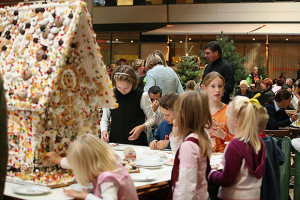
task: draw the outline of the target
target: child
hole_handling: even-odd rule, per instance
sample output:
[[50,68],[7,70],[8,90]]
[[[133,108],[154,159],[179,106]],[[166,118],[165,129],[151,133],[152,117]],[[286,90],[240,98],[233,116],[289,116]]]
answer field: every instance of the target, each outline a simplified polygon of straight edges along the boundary
[[[155,121],[154,114],[151,107],[151,102],[148,95],[141,90],[137,88],[138,82],[136,74],[131,66],[117,66],[112,75],[112,83],[115,87],[114,92],[119,107],[115,109],[110,109],[104,108],[102,118],[100,123],[101,129],[101,139],[107,142],[140,145],[148,146],[147,138],[146,136],[145,129],[149,129],[153,125]],[[111,129],[109,136],[107,131],[110,119],[111,117]],[[147,119],[145,123],[145,118]]]
[[265,169],[265,160],[266,156],[265,151],[265,146],[262,140],[258,136],[258,110],[262,107],[256,99],[249,100],[248,97],[236,96],[228,106],[226,113],[229,130],[235,137],[228,145],[225,150],[224,157],[224,168],[222,172],[212,170],[207,178],[214,183],[221,186],[219,191],[218,198],[236,200],[234,199],[256,200],[260,200],[260,194],[262,179]]
[[189,80],[186,84],[186,91],[189,90],[194,90],[194,88],[196,84],[197,83],[193,80]]
[[[124,200],[131,199],[136,200],[138,199],[136,191],[131,177],[125,168],[120,165],[116,160],[117,156],[111,148],[97,137],[91,134],[87,134],[80,137],[73,142],[68,150],[67,161],[70,165],[78,182],[83,185],[88,185],[91,181],[93,184],[93,194],[85,192],[79,192],[74,190],[64,189],[65,194],[76,199],[114,199]],[[62,160],[57,156],[51,159],[53,160]]]
[[171,181],[172,187],[171,196],[172,194],[173,199],[180,199],[189,200],[187,199],[207,200],[208,198],[206,172],[209,166],[209,158],[211,151],[211,143],[209,135],[205,131],[205,129],[209,129],[212,125],[212,121],[208,105],[208,98],[205,92],[201,91],[187,91],[181,95],[174,105],[176,109],[175,114],[174,126],[173,130],[177,136],[184,140],[177,152],[175,158]]
[[210,134],[212,139],[213,145],[213,151],[216,152],[223,152],[226,146],[225,142],[226,142],[230,141],[233,137],[233,135],[229,133],[227,125],[227,120],[226,113],[227,105],[221,102],[221,98],[223,94],[224,91],[225,81],[221,74],[217,72],[211,72],[206,75],[206,76],[203,81],[203,83],[202,87],[207,94],[208,95],[209,103],[209,109],[213,119],[213,124],[212,128],[208,131]]
[[176,100],[179,96],[178,94],[172,93],[168,93],[162,97],[159,101],[160,112],[161,112],[164,118],[164,120],[158,127],[158,128],[154,134],[154,135],[150,140],[150,148],[152,149],[156,149],[160,150],[166,148],[170,149],[169,139],[169,135],[172,131],[172,129],[173,125],[172,125],[174,118],[174,114],[173,110],[174,106],[173,106]]
[[275,200],[279,200],[280,198],[280,187],[281,189],[280,180],[280,175],[279,166],[283,164],[284,162],[285,157],[283,153],[278,147],[272,138],[264,133],[269,117],[265,108],[261,107],[258,111],[259,115],[258,116],[258,129],[259,137],[263,140],[266,147],[267,156],[266,157],[266,167],[262,182],[260,199],[262,200],[266,200],[270,199]]

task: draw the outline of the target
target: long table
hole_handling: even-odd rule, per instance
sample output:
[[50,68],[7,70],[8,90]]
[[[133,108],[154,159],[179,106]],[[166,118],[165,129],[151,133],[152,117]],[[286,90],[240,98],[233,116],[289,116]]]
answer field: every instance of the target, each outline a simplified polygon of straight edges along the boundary
[[[152,169],[140,168],[141,174],[153,174],[155,180],[149,181],[141,182],[133,181],[140,199],[148,200],[149,199],[164,199],[168,194],[168,188],[171,177],[172,166],[166,165],[165,164],[158,168]],[[17,200],[21,199],[32,200],[64,200],[73,199],[63,194],[63,188],[59,188],[51,189],[51,193],[43,195],[32,196],[20,195],[13,192],[14,188],[21,185],[14,183],[6,182],[4,191],[5,199],[12,199]],[[129,145],[137,152],[137,158],[145,156],[150,155],[160,155],[164,154],[169,159],[175,158],[175,154],[171,151],[164,151],[152,150],[151,151],[149,147]],[[123,151],[116,151],[122,160],[124,158]],[[64,188],[72,187],[68,186]],[[115,148],[116,150],[119,148]]]

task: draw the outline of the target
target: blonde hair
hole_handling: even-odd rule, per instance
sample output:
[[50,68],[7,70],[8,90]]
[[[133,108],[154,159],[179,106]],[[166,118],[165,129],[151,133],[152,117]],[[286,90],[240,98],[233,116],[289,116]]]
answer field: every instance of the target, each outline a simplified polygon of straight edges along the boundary
[[241,88],[241,85],[246,85],[248,88],[248,82],[246,80],[242,80],[242,82],[241,80],[239,85]]
[[145,61],[141,59],[137,59],[132,62],[132,66],[135,71],[137,71],[139,67],[141,67],[144,62]]
[[159,64],[163,64],[163,61],[162,60],[158,55],[154,54],[149,54],[146,60],[146,62],[145,66],[147,71],[151,69],[155,66]]
[[258,137],[258,111],[257,105],[254,105],[251,103],[249,98],[242,96],[236,96],[229,104],[226,110],[226,114],[228,118],[234,118],[238,120],[236,129],[234,134],[236,139],[237,138],[246,143],[249,142],[253,148],[256,154],[261,148],[261,143]]
[[112,74],[112,83],[115,88],[116,84],[116,81],[124,81],[128,82],[132,84],[132,89],[136,89],[138,84],[138,79],[137,75],[136,75],[134,70],[131,66],[127,65],[122,65],[124,66],[117,66],[114,70]]
[[159,56],[161,58],[162,62],[162,63],[166,68],[167,65],[164,55],[160,50],[156,50],[155,49],[154,54]]
[[106,171],[115,171],[120,169],[117,163],[118,156],[115,154],[113,149],[109,145],[102,141],[101,141],[99,137],[89,134],[85,134],[85,135],[78,137],[70,146],[68,150],[67,158],[70,165],[73,169],[74,174],[78,182],[83,185],[88,185],[92,181],[96,179],[102,173]]
[[258,109],[258,132],[259,134],[263,133],[265,129],[269,119],[269,114],[268,116],[266,108],[262,107]]
[[223,88],[225,84],[225,80],[224,77],[219,73],[214,71],[209,73],[205,76],[205,77],[203,81],[203,85],[207,87],[210,83],[212,81],[216,78],[220,78],[221,79],[223,83]]
[[186,90],[194,90],[194,88],[196,84],[197,83],[193,80],[189,80],[186,84]]
[[184,139],[189,133],[194,133],[198,135],[199,141],[199,145],[201,149],[201,156],[206,157],[211,147],[211,142],[209,136],[205,131],[206,127],[208,130],[212,125],[212,120],[208,104],[208,99],[207,94],[203,91],[185,91],[178,99],[175,104],[175,113],[176,117],[175,117],[179,132],[180,139]]

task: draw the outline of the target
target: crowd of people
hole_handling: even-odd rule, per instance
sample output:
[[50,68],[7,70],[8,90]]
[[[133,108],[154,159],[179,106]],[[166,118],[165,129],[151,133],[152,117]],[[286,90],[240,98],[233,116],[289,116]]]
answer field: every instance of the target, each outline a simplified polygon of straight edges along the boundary
[[[133,183],[128,173],[120,164],[116,155],[106,143],[107,142],[148,146],[152,149],[170,149],[176,153],[172,174],[169,198],[174,199],[275,199],[280,199],[279,166],[284,162],[284,155],[271,138],[263,133],[265,129],[277,129],[289,125],[298,119],[298,114],[288,115],[285,110],[292,109],[299,111],[300,80],[294,81],[281,73],[276,82],[268,78],[263,79],[256,66],[248,76],[246,80],[240,80],[239,88],[231,98],[230,94],[234,91],[234,74],[232,66],[222,58],[222,49],[216,41],[211,41],[204,48],[205,56],[209,62],[205,69],[201,83],[197,83],[192,80],[188,82],[184,91],[179,79],[174,70],[167,65],[163,54],[158,50],[148,56],[146,60],[136,59],[131,66],[127,64],[125,59],[116,65],[112,65],[108,72],[111,78],[114,89],[114,95],[119,105],[118,109],[108,109],[104,108],[100,124],[101,137],[87,135],[79,137],[71,146],[68,151],[67,158],[62,158],[54,152],[49,152],[46,156],[49,161],[65,168],[72,168],[79,183],[84,184],[92,182],[95,189],[93,194],[65,190],[66,194],[77,199],[138,199]],[[224,167],[221,172],[210,168],[209,160],[212,152],[224,152]]]

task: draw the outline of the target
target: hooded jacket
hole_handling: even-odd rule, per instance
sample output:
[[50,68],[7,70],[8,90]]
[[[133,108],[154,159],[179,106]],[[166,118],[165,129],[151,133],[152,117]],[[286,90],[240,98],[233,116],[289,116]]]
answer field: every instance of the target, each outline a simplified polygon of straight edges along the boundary
[[261,147],[260,151],[256,154],[250,143],[245,143],[237,139],[233,139],[226,148],[224,153],[223,162],[224,168],[222,172],[216,171],[211,171],[208,177],[214,183],[221,186],[219,192],[218,197],[225,200],[228,199],[247,199],[249,200],[260,199],[260,192],[262,180],[265,170],[265,158],[266,160],[265,147],[264,142],[259,138],[261,143]]

